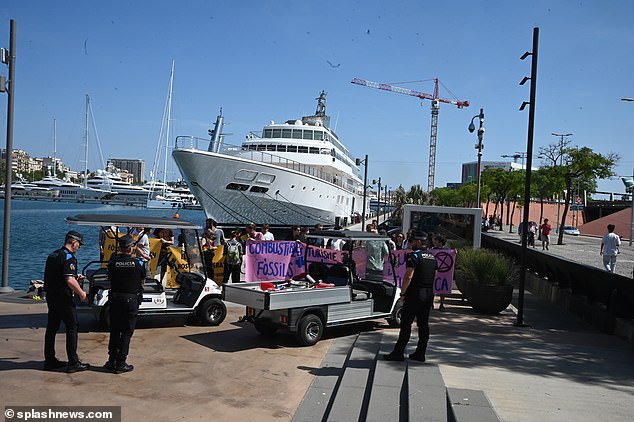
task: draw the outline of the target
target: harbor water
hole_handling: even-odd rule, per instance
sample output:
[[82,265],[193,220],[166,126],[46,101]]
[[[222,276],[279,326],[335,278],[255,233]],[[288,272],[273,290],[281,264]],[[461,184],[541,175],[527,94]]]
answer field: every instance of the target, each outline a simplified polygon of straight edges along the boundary
[[[64,236],[68,230],[75,230],[83,233],[85,245],[81,247],[77,254],[80,271],[87,262],[99,259],[98,235],[99,227],[77,226],[64,222],[66,217],[78,214],[114,214],[161,217],[172,217],[176,211],[182,219],[203,225],[205,217],[204,212],[200,210],[147,209],[134,207],[45,201],[37,200],[15,200],[11,200],[11,220],[9,262],[9,286],[16,290],[27,290],[31,279],[42,279],[46,259],[49,253],[63,245]],[[0,208],[4,214],[4,200],[0,200]],[[4,218],[0,218],[0,230],[3,230]],[[0,256],[4,248],[0,248]],[[0,244],[4,239],[0,238]]]

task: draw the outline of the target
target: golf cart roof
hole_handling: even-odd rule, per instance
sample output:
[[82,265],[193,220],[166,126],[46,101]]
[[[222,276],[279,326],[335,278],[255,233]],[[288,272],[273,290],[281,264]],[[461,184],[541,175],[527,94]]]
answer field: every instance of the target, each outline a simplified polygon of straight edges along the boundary
[[163,217],[156,217],[136,216],[112,214],[81,214],[65,218],[66,222],[79,225],[92,226],[139,227],[164,228],[177,229],[200,229],[201,226],[185,220]]
[[342,230],[324,230],[320,231],[312,231],[307,234],[307,238],[337,238],[351,240],[361,240],[365,241],[370,240],[379,240],[384,241],[389,239],[388,236],[375,233],[362,231]]

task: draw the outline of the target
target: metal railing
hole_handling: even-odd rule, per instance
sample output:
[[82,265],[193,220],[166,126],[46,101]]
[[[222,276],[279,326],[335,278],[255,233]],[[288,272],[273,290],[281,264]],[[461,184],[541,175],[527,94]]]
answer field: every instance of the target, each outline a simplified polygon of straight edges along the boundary
[[313,166],[263,151],[249,150],[245,149],[240,146],[232,145],[223,142],[215,146],[211,140],[192,136],[178,136],[176,139],[175,149],[193,149],[205,151],[211,151],[221,154],[255,161],[274,165],[297,171],[305,174],[310,175],[337,186],[348,192],[362,194],[357,192],[342,180],[334,177],[330,173],[326,173]]

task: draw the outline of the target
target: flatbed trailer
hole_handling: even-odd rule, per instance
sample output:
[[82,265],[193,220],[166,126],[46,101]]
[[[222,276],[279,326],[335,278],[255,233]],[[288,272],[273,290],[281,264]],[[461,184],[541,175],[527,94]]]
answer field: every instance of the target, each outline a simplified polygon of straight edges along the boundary
[[[303,280],[284,280],[269,282],[246,282],[223,285],[223,300],[246,306],[244,319],[253,323],[257,331],[266,335],[274,334],[278,329],[285,329],[295,334],[300,344],[307,346],[315,344],[321,339],[325,328],[339,325],[356,323],[385,317],[391,326],[399,326],[401,314],[400,289],[397,284],[394,272],[391,280],[365,274],[359,274],[354,270],[358,267],[350,257],[363,255],[358,253],[353,254],[354,249],[358,251],[365,247],[365,242],[385,242],[387,237],[372,233],[345,231],[324,231],[310,234],[308,239],[340,238],[345,240],[347,245],[346,263],[342,262],[333,263],[311,262],[306,258],[307,272]],[[392,265],[391,255],[386,255],[385,264]],[[314,247],[308,244],[306,256],[308,257],[308,248]]]

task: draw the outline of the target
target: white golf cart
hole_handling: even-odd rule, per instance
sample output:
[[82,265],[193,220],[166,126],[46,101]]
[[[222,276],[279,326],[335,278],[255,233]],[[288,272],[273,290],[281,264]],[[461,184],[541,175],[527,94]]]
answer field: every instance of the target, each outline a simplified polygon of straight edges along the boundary
[[[171,229],[181,241],[182,254],[187,261],[188,272],[178,272],[175,282],[181,286],[176,289],[165,289],[158,274],[154,279],[148,274],[143,286],[143,296],[138,315],[191,314],[207,325],[219,325],[226,318],[227,309],[221,298],[221,289],[212,279],[206,276],[213,269],[207,269],[202,258],[200,241],[197,230],[202,227],[184,220],[158,217],[148,217],[117,215],[83,214],[66,218],[66,222],[78,225],[99,226],[106,236],[118,236],[129,233],[133,229],[146,227]],[[81,270],[86,278],[81,284],[89,299],[88,303],[103,328],[109,328],[109,310],[108,297],[110,286],[105,261],[91,261]],[[116,227],[116,233],[111,233],[110,227]],[[116,242],[111,242],[114,246],[116,254]],[[180,229],[180,235],[175,233]],[[172,267],[177,271],[176,266]]]
[[[223,286],[223,300],[247,306],[245,320],[252,322],[258,332],[264,335],[271,335],[281,328],[288,329],[291,333],[295,333],[300,344],[307,346],[316,344],[321,338],[326,327],[384,318],[394,327],[400,326],[402,303],[399,299],[400,293],[394,268],[395,260],[392,254],[383,255],[383,266],[390,266],[391,271],[366,271],[367,255],[382,249],[389,237],[373,233],[354,231],[317,231],[309,234],[304,259],[306,272],[300,280],[235,283]],[[326,244],[329,240],[345,243],[340,253],[323,252],[327,249],[315,249],[317,244]],[[329,259],[323,260],[324,254],[329,254]]]

